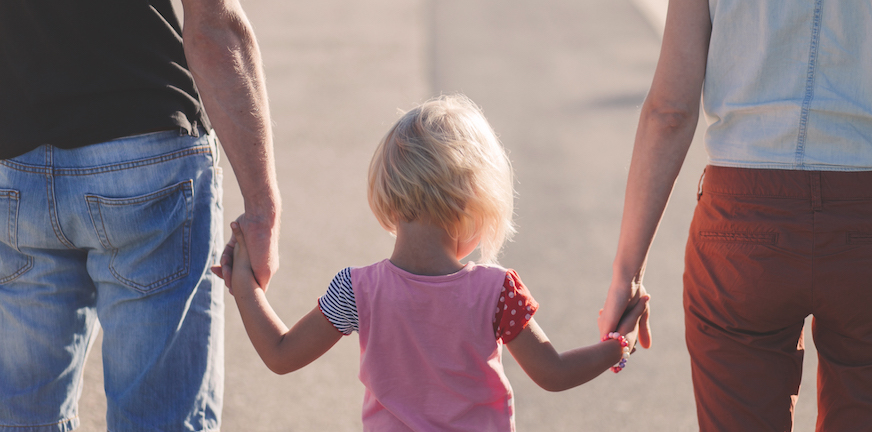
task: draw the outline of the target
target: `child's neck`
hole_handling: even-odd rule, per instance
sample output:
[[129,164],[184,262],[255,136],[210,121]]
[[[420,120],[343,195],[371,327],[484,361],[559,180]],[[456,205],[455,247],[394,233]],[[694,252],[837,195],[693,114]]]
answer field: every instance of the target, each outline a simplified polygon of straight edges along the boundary
[[390,260],[396,266],[413,274],[433,276],[455,273],[465,266],[459,262],[457,255],[458,244],[456,240],[451,237],[446,230],[425,220],[418,219],[410,222],[401,221],[398,225],[394,250]]

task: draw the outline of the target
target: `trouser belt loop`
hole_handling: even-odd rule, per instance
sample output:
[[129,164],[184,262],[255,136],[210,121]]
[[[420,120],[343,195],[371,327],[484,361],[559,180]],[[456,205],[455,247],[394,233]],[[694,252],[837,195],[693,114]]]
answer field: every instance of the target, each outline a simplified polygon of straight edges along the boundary
[[186,136],[190,136],[196,138],[200,136],[199,126],[196,120],[190,123],[190,129],[183,126],[179,126],[179,137]]

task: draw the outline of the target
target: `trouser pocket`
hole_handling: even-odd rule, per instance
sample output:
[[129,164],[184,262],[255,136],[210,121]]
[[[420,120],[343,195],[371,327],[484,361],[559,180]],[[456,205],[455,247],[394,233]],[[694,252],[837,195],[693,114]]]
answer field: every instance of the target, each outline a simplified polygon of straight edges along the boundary
[[19,205],[19,192],[15,190],[0,190],[0,284],[11,282],[29,270],[33,264],[33,258],[19,252],[17,238],[18,226],[17,221]]
[[102,253],[114,278],[126,286],[142,292],[154,291],[188,275],[190,268],[191,227],[193,216],[193,180],[187,180],[148,194],[126,198],[112,198],[95,195],[85,195],[89,213],[98,237],[104,249]]

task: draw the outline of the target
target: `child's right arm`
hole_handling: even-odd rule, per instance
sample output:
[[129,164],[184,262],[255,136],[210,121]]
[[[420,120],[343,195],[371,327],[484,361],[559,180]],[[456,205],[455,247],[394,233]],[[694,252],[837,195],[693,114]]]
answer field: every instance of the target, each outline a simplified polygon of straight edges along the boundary
[[243,234],[235,222],[230,225],[237,241],[233,254],[232,280],[230,285],[247,333],[255,349],[268,368],[278,374],[285,374],[304,367],[325,353],[343,336],[326,318],[317,306],[301,319],[289,330],[270,306],[263,289],[257,284],[252,271],[250,261]]
[[[536,321],[532,318],[526,327],[512,340],[505,344],[518,363],[531,379],[544,389],[550,391],[563,391],[588,382],[620,361],[622,357],[622,346],[617,340],[611,339],[597,344],[558,353]],[[623,317],[617,331],[626,337],[632,350],[638,335],[639,319],[647,309],[648,296],[643,292],[642,300]]]

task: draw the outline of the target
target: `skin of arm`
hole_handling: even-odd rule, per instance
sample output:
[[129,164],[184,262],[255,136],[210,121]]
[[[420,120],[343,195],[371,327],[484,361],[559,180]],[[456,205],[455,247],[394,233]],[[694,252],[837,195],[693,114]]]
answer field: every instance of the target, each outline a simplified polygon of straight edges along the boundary
[[285,374],[295,371],[307,365],[325,353],[338,342],[342,335],[323,315],[317,306],[304,316],[290,329],[286,326],[274,311],[267,300],[265,292],[258,284],[251,269],[246,242],[238,224],[234,221],[231,225],[236,241],[233,259],[233,278],[234,296],[246,331],[255,349],[267,367],[276,374]]
[[[186,58],[208,114],[236,175],[244,200],[244,213],[237,220],[247,235],[255,276],[265,288],[278,267],[278,244],[281,210],[281,201],[277,184],[269,108],[259,49],[250,24],[237,0],[182,0],[184,12],[183,41]],[[222,258],[223,270],[216,270],[220,277],[227,273],[225,280],[230,280],[232,245],[228,245]]]
[[[511,341],[506,346],[521,367],[536,384],[548,391],[556,392],[566,390],[588,382],[619,362],[622,357],[622,347],[617,340],[611,339],[597,344],[558,353],[536,321],[532,318],[526,327]],[[616,330],[627,338],[630,348],[635,345],[638,332],[640,319],[647,311],[648,298],[642,287],[639,302],[624,316]]]
[[[625,311],[633,307],[638,300],[648,254],[651,245],[691,142],[698,122],[701,90],[704,81],[711,27],[707,0],[670,0],[661,51],[651,88],[642,108],[629,172],[617,252],[613,265],[613,276],[603,310],[597,323],[602,336],[614,330]],[[650,347],[651,336],[647,313],[641,320],[639,338],[640,344],[646,348]]]

